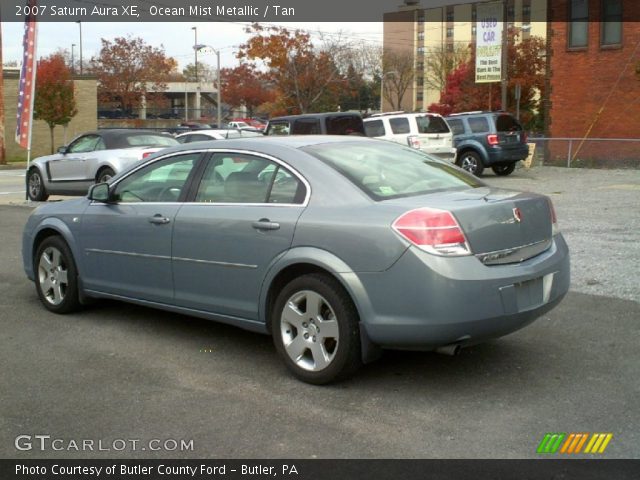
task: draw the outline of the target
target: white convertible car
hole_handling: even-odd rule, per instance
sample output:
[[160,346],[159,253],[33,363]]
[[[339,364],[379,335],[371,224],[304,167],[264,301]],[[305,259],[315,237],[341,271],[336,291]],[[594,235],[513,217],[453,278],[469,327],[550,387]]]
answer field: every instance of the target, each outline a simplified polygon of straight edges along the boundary
[[110,129],[84,133],[77,137],[68,145],[59,148],[56,154],[40,157],[32,162],[27,175],[27,194],[32,201],[46,201],[50,194],[67,195],[85,195],[92,184],[103,182],[137,162],[162,149],[180,144],[170,135],[147,130]]

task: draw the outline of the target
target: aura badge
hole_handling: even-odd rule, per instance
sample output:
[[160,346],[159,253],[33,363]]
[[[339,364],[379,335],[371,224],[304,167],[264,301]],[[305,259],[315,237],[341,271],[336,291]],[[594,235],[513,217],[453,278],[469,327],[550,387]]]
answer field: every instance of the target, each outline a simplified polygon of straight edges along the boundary
[[613,437],[613,433],[546,433],[538,447],[537,452],[539,454],[603,454],[608,446]]

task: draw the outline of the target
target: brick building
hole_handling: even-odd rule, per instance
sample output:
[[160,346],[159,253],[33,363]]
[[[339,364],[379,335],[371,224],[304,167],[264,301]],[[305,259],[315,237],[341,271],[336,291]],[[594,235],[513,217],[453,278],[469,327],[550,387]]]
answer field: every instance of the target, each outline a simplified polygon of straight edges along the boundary
[[[549,114],[547,135],[551,137],[640,139],[640,2],[636,0],[554,0],[551,4],[550,18],[549,81]],[[581,141],[574,143],[572,155],[573,161],[582,161],[587,165],[594,163],[614,163],[618,165],[640,165],[640,143]],[[567,147],[551,144],[553,160],[567,159]]]
[[[75,94],[78,113],[69,124],[66,131],[67,141],[79,134],[97,128],[97,83],[95,77],[87,75],[74,76]],[[14,141],[14,136],[16,128],[17,98],[18,91],[19,73],[17,69],[3,69],[5,121],[5,143],[7,160],[15,160],[19,159],[26,160],[27,152]],[[50,135],[48,125],[43,121],[34,120],[32,138],[32,158],[50,153]],[[54,133],[54,148],[64,144],[64,130],[62,126],[56,126]]]

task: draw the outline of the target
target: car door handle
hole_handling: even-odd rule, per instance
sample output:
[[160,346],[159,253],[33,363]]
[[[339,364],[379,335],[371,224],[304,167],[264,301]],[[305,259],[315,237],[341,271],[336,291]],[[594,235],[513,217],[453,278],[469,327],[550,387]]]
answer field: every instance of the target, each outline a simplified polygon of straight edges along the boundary
[[260,220],[252,223],[252,227],[255,229],[260,230],[277,230],[281,227],[279,223],[269,221],[269,219],[260,219]]
[[148,221],[153,224],[160,225],[162,225],[170,223],[170,219],[161,215],[162,214],[157,214],[153,216],[148,218]]

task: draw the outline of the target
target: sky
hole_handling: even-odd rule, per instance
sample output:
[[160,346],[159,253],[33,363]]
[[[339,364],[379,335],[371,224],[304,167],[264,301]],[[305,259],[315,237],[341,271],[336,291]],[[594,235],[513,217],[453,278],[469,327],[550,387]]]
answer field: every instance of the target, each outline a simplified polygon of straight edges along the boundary
[[[197,27],[198,43],[212,46],[221,51],[221,67],[235,67],[238,61],[234,57],[238,45],[244,42],[249,36],[243,30],[249,23],[241,22],[235,23],[227,22],[159,23],[121,23],[83,22],[82,27],[83,57],[85,61],[99,52],[101,38],[109,39],[130,34],[142,37],[149,45],[156,46],[163,45],[167,54],[177,60],[181,69],[186,65],[194,62],[193,46],[195,42],[193,26]],[[291,28],[299,28],[308,31],[314,39],[319,39],[320,32],[334,37],[338,35],[351,41],[382,44],[382,23],[330,23],[287,23],[282,25]],[[79,25],[75,23],[39,22],[38,57],[44,57],[61,48],[71,51],[71,46],[75,43],[75,60],[79,60]],[[23,24],[16,22],[2,22],[3,57],[4,63],[15,60],[21,61]],[[215,67],[215,54],[200,52],[197,60]]]

